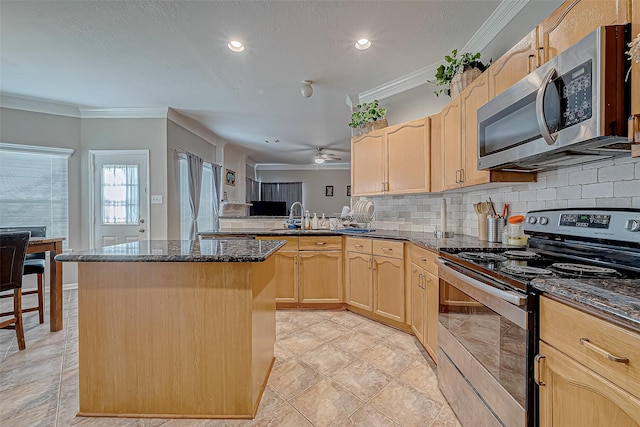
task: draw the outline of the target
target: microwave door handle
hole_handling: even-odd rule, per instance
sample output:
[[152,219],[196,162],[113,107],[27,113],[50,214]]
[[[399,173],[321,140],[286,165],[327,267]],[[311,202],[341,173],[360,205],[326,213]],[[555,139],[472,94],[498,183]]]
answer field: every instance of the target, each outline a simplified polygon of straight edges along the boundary
[[554,145],[556,141],[554,137],[551,134],[546,122],[544,108],[544,99],[547,87],[552,78],[556,75],[556,69],[552,68],[547,73],[543,79],[541,84],[537,91],[536,102],[536,115],[540,131],[543,138],[548,145]]

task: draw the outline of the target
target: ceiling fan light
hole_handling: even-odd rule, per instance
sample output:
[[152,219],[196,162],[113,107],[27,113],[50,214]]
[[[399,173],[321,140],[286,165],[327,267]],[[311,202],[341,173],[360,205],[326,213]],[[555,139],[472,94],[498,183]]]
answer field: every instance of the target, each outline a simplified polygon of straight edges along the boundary
[[227,46],[231,51],[239,53],[240,52],[244,51],[245,47],[244,46],[241,42],[233,40],[227,44]]
[[326,161],[322,158],[318,157],[317,156],[314,160],[315,163],[318,164],[322,164]]

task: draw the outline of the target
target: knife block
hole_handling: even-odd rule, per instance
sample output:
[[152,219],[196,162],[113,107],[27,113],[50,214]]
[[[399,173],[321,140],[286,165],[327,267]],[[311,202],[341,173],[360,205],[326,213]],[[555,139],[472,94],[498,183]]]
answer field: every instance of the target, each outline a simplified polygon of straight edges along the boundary
[[480,240],[487,241],[487,218],[488,214],[477,214],[478,218],[478,239]]

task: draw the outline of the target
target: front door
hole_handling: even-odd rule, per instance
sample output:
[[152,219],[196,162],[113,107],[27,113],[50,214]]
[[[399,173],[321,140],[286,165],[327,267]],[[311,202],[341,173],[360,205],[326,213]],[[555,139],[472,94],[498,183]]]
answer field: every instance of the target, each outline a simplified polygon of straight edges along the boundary
[[148,206],[148,152],[135,150],[133,151],[91,151],[93,170],[93,240],[92,244],[94,248],[147,239],[149,223],[147,214]]

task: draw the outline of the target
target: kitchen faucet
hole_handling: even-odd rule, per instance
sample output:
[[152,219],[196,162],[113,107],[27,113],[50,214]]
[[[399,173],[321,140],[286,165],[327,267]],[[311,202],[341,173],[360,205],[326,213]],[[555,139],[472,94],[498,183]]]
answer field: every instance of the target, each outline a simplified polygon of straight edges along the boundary
[[300,217],[300,225],[302,228],[302,224],[304,220],[304,208],[301,202],[299,201],[295,201],[297,202],[293,202],[290,208],[289,218],[288,223],[294,223],[294,219],[293,210],[296,205],[299,205],[300,207],[301,212]]

